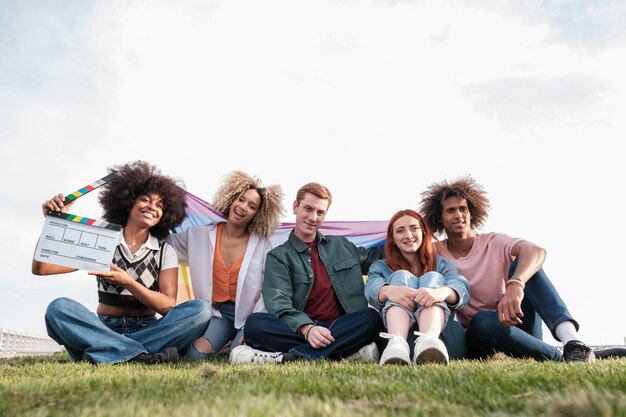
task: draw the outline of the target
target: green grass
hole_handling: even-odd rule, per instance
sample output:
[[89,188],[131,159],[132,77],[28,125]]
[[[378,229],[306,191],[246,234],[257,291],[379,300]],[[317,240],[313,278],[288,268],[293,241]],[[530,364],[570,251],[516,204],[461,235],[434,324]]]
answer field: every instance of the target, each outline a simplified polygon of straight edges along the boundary
[[504,358],[486,361],[453,361],[448,367],[430,365],[417,368],[343,362],[295,363],[284,365],[230,365],[224,355],[203,363],[183,362],[172,365],[152,365],[129,364],[96,366],[85,363],[72,363],[64,353],[50,356],[0,359],[0,416],[168,416],[318,416],[463,416],[626,416],[626,359],[610,359],[587,364],[542,363]]

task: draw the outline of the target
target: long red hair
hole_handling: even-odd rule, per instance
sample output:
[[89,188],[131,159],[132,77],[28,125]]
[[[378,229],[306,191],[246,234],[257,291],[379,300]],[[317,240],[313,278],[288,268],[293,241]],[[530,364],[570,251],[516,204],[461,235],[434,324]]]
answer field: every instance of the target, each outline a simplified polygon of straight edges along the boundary
[[[385,255],[388,266],[394,271],[401,270],[406,270],[421,275],[427,272],[436,270],[436,260],[437,256],[433,242],[434,237],[430,229],[421,216],[414,210],[407,209],[399,211],[393,215],[388,224],[386,241],[385,246]],[[406,215],[410,216],[418,220],[421,229],[423,234],[421,245],[416,253],[418,267],[418,271],[411,271],[411,266],[402,254],[394,242],[393,233],[393,226],[396,220]]]

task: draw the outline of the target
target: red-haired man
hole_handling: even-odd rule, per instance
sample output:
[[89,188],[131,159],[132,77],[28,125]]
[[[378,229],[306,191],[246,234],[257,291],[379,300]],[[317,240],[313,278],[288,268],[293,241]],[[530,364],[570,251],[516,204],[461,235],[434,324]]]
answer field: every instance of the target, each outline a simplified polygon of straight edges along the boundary
[[233,349],[230,356],[231,361],[236,363],[255,362],[275,362],[280,363],[298,359],[314,361],[325,358],[337,360],[351,356],[361,360],[378,361],[378,349],[374,342],[383,326],[378,311],[368,307],[364,294],[363,276],[372,261],[372,251],[367,252],[342,237],[325,236],[318,231],[324,220],[332,199],[330,191],[319,183],[309,183],[300,188],[293,204],[293,210],[296,217],[294,228],[286,242],[270,251],[266,260],[262,295],[268,313],[255,313],[248,318],[244,327],[244,344]]

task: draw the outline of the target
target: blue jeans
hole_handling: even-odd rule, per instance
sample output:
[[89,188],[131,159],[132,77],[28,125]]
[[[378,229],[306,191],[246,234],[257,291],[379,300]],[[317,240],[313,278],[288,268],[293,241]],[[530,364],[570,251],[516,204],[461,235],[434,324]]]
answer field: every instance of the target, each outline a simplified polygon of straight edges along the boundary
[[[457,359],[461,359],[467,356],[467,350],[464,331],[461,323],[456,317],[456,313],[452,312],[446,302],[435,303],[444,310],[444,326],[440,338],[446,346],[450,358]],[[392,273],[390,278],[389,285],[400,286],[404,286],[416,289],[421,288],[438,288],[445,285],[445,279],[442,274],[434,271],[429,272],[418,278],[409,272],[404,270],[399,270]],[[411,320],[412,325],[408,336],[409,346],[413,346],[416,338],[413,331],[418,330],[416,323],[419,319],[419,315],[425,306],[416,305],[413,312],[400,305],[391,301],[387,301],[382,309],[381,314],[386,325],[385,315],[387,310],[392,306],[397,306],[406,311]]]
[[220,313],[223,317],[211,317],[207,328],[201,336],[210,342],[214,350],[209,353],[201,352],[191,344],[182,352],[187,357],[194,360],[203,360],[218,353],[227,343],[232,340],[232,347],[237,346],[243,336],[243,329],[237,329],[234,327],[235,313],[235,303],[231,302],[220,302],[212,304]]
[[[461,323],[455,313],[452,313],[441,333],[440,338],[446,346],[450,359],[463,359],[467,357],[467,348],[465,332]],[[411,332],[409,335],[409,340],[413,337]]]
[[[426,273],[418,278],[411,273],[405,270],[399,270],[392,273],[389,279],[389,285],[407,287],[415,289],[424,288],[434,289],[442,287],[446,284],[444,276],[436,271],[431,271]],[[418,322],[420,313],[425,307],[414,302],[414,307],[411,311],[399,304],[388,300],[381,311],[381,314],[386,327],[386,313],[389,308],[393,306],[402,308],[408,315],[412,324]],[[444,312],[444,326],[447,322],[450,314],[450,308],[446,302],[440,302],[433,304],[442,308]]]
[[[543,270],[543,268],[530,278],[525,286],[524,297],[521,307],[524,315],[522,325],[507,327],[499,322],[497,312],[489,311],[482,311],[476,314],[470,322],[466,332],[466,338],[470,358],[483,358],[496,352],[502,352],[510,356],[518,358],[533,358],[540,361],[547,360],[562,361],[562,354],[558,349],[542,341],[542,319],[556,340],[555,328],[562,322],[571,321],[578,330],[579,325],[572,317],[560,296]],[[511,277],[517,264],[516,259],[509,270],[509,278]]]
[[359,311],[341,316],[331,323],[315,321],[315,325],[328,328],[336,341],[324,348],[314,349],[299,332],[295,332],[282,320],[270,313],[254,313],[248,318],[244,327],[244,340],[247,345],[260,350],[278,352],[287,352],[304,359],[312,361],[326,358],[336,360],[349,356],[371,342],[375,342],[383,326],[379,313],[370,307]]
[[58,298],[49,304],[45,316],[47,331],[50,337],[65,347],[74,361],[85,359],[95,364],[124,362],[142,353],[155,353],[167,347],[176,347],[181,350],[203,334],[211,314],[210,306],[206,301],[194,300],[183,303],[174,307],[163,318],[149,317],[98,316],[76,301],[66,298]]

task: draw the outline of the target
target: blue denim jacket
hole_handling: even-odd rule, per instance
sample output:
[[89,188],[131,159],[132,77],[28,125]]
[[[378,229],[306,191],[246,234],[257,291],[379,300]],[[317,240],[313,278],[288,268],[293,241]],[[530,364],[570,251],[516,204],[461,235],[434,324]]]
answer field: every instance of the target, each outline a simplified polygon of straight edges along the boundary
[[[458,310],[463,308],[470,301],[470,293],[469,284],[467,280],[464,276],[460,275],[456,267],[446,258],[437,255],[436,271],[444,276],[446,285],[452,289],[458,294],[459,302],[455,305],[449,306]],[[380,290],[383,286],[388,284],[390,276],[393,272],[387,264],[385,260],[377,260],[369,267],[368,278],[365,287],[365,295],[369,303],[375,308],[380,310],[384,307],[379,300],[378,295]]]

